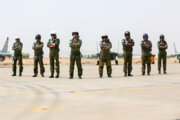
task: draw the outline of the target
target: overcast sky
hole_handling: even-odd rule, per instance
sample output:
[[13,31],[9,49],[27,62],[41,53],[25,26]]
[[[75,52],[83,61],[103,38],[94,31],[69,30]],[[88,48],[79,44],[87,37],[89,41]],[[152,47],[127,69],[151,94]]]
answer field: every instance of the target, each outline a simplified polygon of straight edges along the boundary
[[[136,44],[134,48],[134,54],[141,54],[140,43],[143,33],[148,33],[150,37],[149,38],[153,43],[153,53],[157,54],[157,43],[160,34],[164,34],[169,45],[168,54],[174,53],[173,42],[175,42],[180,52],[180,0],[0,0],[0,39],[1,49],[7,36],[9,36],[10,40],[9,49],[11,51],[11,47],[14,41],[14,37],[17,35],[20,36],[24,46],[23,52],[33,55],[32,44],[34,40],[35,35],[39,33],[42,35],[42,40],[45,44],[44,51],[47,58],[49,51],[46,46],[47,42],[50,37],[49,33],[53,30],[56,31],[61,41],[60,50],[61,48],[60,57],[69,56],[70,49],[68,44],[72,36],[71,35],[72,31],[76,31],[80,32],[81,39],[83,40],[83,45],[81,50],[83,54],[96,53],[96,42],[101,40],[101,35],[107,34],[112,42],[113,46],[112,51],[117,51],[118,45],[119,40],[121,44],[121,41],[124,37],[124,31],[130,31],[134,40]],[[120,43],[120,52],[122,52],[122,46]]]

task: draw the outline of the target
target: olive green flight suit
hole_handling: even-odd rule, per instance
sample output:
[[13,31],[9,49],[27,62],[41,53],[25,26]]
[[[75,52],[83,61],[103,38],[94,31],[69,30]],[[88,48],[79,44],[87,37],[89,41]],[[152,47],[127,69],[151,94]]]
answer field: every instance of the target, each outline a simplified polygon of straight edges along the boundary
[[[49,39],[48,44],[47,42],[47,47],[49,47],[50,51],[49,58],[50,56],[50,68],[51,74],[54,74],[54,70],[55,68],[58,75],[60,72],[59,57],[59,53],[60,49],[59,48],[60,40],[56,38],[57,39]],[[55,43],[55,47],[50,47],[51,42],[52,43]],[[56,68],[55,66],[56,64]]]
[[152,48],[152,44],[150,40],[144,40],[141,42],[142,54],[142,73],[145,73],[146,65],[147,63],[147,73],[149,74],[151,71],[151,59],[152,53],[151,55]]
[[132,55],[134,43],[133,39],[127,39],[129,40],[124,39],[123,38],[122,43],[124,54],[124,73],[126,73],[130,74],[132,71],[132,59],[133,53]]
[[45,71],[45,69],[43,63],[43,56],[44,52],[43,51],[44,43],[40,41],[35,42],[33,43],[34,57],[34,74],[37,75],[38,73],[38,62],[40,66],[40,71],[41,75],[43,75]]
[[[105,62],[106,64],[107,70],[107,74],[110,75],[112,74],[111,60],[110,53],[111,55],[110,50],[112,47],[112,45],[110,41],[109,40],[105,42],[103,41],[100,42],[100,49],[101,47],[100,56],[99,70],[99,74],[102,75],[103,75],[103,70]],[[103,49],[106,48],[108,49]]]
[[19,63],[19,73],[20,75],[23,71],[23,67],[22,56],[22,51],[23,45],[20,41],[19,43],[14,43],[12,48],[14,51],[13,64],[13,72],[16,76],[16,68],[17,70],[16,66],[18,60]]
[[158,41],[158,47],[159,51],[158,56],[158,70],[161,71],[161,62],[163,59],[163,69],[165,73],[166,71],[166,66],[167,58],[167,54],[166,50],[168,47],[168,46],[166,41]]
[[[82,44],[82,40],[79,39],[77,40],[72,39],[72,41],[71,39],[69,45],[71,49],[70,60],[70,68],[69,73],[72,78],[74,74],[74,68],[75,62],[76,62],[78,70],[78,76],[82,76],[83,68],[82,70],[81,58],[81,54],[80,49]],[[76,46],[78,47],[75,47]]]

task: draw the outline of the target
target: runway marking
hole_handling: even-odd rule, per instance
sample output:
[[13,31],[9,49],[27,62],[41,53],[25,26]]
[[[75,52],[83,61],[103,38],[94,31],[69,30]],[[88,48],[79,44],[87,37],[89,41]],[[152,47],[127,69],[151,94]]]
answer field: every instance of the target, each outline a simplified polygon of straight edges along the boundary
[[35,93],[43,94],[54,93],[73,93],[71,94],[85,93],[100,94],[108,94],[115,93],[113,94],[124,93],[180,93],[180,90],[178,91],[169,90],[165,91],[167,90],[163,91],[105,91],[97,90],[95,91],[0,91],[0,94],[8,93],[9,94],[19,94],[28,93],[26,94]]
[[47,108],[49,107],[35,107],[28,109],[33,112],[55,112],[59,111],[59,108],[55,108],[51,107]]

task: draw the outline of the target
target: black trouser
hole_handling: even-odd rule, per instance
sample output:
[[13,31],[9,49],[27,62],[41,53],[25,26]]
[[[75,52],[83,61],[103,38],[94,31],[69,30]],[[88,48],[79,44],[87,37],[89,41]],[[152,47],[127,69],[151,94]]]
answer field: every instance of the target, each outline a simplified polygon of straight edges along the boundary
[[75,62],[76,62],[78,70],[78,76],[82,76],[83,68],[82,70],[81,57],[80,55],[76,56],[71,55],[70,58],[70,69],[69,73],[70,71],[70,76],[73,76],[74,74],[74,68]]
[[45,70],[43,62],[43,56],[42,55],[40,56],[35,56],[34,59],[34,74],[36,74],[37,76],[38,72],[38,64],[39,62],[40,70],[41,75],[44,74]]
[[23,66],[22,59],[22,55],[20,56],[14,56],[13,59],[13,71],[15,75],[16,73],[16,66],[18,60],[19,62],[19,73],[22,73],[23,71]]
[[166,51],[162,51],[164,52],[159,52],[158,57],[158,70],[161,71],[161,63],[163,60],[163,69],[165,73],[166,71],[166,67],[167,59],[167,55]]

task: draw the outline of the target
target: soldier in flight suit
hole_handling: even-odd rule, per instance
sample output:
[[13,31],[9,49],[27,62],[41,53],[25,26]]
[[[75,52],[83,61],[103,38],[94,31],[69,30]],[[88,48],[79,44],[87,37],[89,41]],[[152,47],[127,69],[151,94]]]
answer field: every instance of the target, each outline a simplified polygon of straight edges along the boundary
[[130,33],[131,32],[127,31],[125,33],[125,39],[122,40],[122,44],[124,53],[124,76],[128,76],[126,75],[130,76],[134,76],[131,74],[132,70],[132,59],[133,53],[132,55],[133,50],[134,42],[132,38],[131,40]]
[[12,49],[14,50],[13,65],[13,72],[12,76],[16,76],[16,71],[17,67],[16,69],[17,60],[19,63],[19,76],[22,76],[23,69],[22,56],[22,51],[23,45],[20,41],[20,37],[16,36],[18,37],[15,37],[16,42],[14,43]]
[[145,71],[146,65],[147,63],[147,74],[150,75],[151,69],[151,57],[152,53],[151,55],[152,48],[152,44],[150,40],[148,40],[148,34],[144,34],[143,37],[143,41],[141,41],[142,55],[142,75],[145,75]]
[[100,49],[101,47],[100,56],[99,71],[100,78],[102,78],[103,74],[104,63],[105,64],[106,62],[107,69],[107,73],[108,77],[113,77],[111,76],[112,72],[111,62],[110,51],[111,47],[112,49],[112,45],[110,41],[111,40],[109,40],[107,35],[103,36],[102,37],[102,41],[100,43]]
[[167,74],[166,69],[167,55],[166,49],[168,48],[167,42],[165,41],[164,36],[165,35],[160,35],[160,41],[158,41],[158,45],[157,43],[159,51],[158,56],[158,66],[159,74],[161,74],[161,62],[163,59],[163,66],[164,74]]
[[[51,74],[49,78],[54,78],[54,70],[55,68],[57,73],[56,78],[59,78],[60,71],[59,60],[59,53],[60,49],[59,48],[60,40],[58,39],[55,31],[52,31],[51,34],[51,40],[50,38],[47,44],[47,48],[48,46],[50,50],[49,58],[50,56],[50,68]],[[56,64],[56,68],[54,67]]]
[[43,60],[43,56],[44,52],[43,51],[44,44],[45,43],[41,42],[41,35],[39,34],[37,34],[35,38],[36,40],[37,41],[33,43],[34,57],[34,73],[33,77],[37,77],[38,73],[38,62],[40,66],[40,72],[42,77],[44,77],[45,67],[44,69]]
[[72,35],[73,37],[70,41],[69,45],[71,49],[70,62],[70,72],[69,70],[70,74],[70,79],[73,79],[74,73],[74,68],[75,62],[76,62],[78,70],[78,75],[79,79],[82,79],[82,70],[83,72],[81,61],[81,54],[80,49],[82,44],[82,40],[79,39],[79,33],[77,32],[73,32]]

